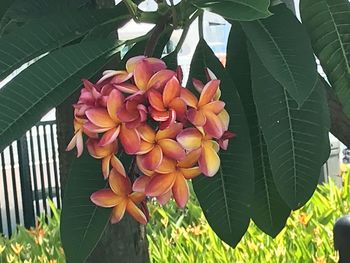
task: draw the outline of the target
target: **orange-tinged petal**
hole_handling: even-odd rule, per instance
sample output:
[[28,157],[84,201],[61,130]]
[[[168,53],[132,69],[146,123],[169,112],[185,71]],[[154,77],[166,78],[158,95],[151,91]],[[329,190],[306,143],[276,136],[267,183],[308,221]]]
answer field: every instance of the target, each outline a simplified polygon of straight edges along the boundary
[[155,171],[158,173],[163,174],[165,174],[173,172],[176,170],[176,161],[165,156],[164,155],[161,163]]
[[210,111],[214,113],[214,114],[218,114],[224,109],[225,105],[225,103],[221,101],[214,101],[212,102],[211,102],[201,107],[201,110],[204,111]]
[[134,85],[130,83],[121,83],[123,84],[114,85],[114,87],[118,89],[120,91],[127,94],[133,94],[139,91],[139,89]]
[[136,129],[129,129],[123,124],[121,128],[121,131],[119,137],[124,149],[127,154],[135,154],[140,148],[141,140],[139,135]]
[[149,63],[144,60],[142,60],[135,66],[134,73],[134,80],[136,85],[140,90],[144,91],[147,89],[147,85],[151,78],[153,74],[151,67],[150,67]]
[[126,172],[124,167],[121,161],[114,155],[111,158],[111,164],[112,166],[117,172],[126,177]]
[[138,155],[143,155],[149,152],[154,148],[154,144],[152,143],[147,142],[142,140],[140,146],[139,150],[135,153]]
[[159,124],[159,129],[162,130],[169,128],[169,127],[175,123],[176,119],[176,113],[175,111],[171,109],[172,110],[168,111],[169,116],[167,120],[164,121]]
[[211,136],[218,139],[219,138],[223,135],[224,130],[223,129],[222,124],[218,116],[213,113],[209,111],[207,112],[205,112],[206,120],[206,122],[203,128],[206,133]]
[[115,123],[111,118],[108,113],[106,109],[100,108],[93,108],[95,109],[90,109],[86,111],[86,115],[90,122],[95,125],[104,128],[111,128],[115,126]]
[[153,171],[151,171],[144,168],[142,163],[141,160],[142,160],[141,155],[137,155],[139,156],[136,156],[136,162],[139,169],[144,175],[149,176],[149,177],[154,175],[156,173]]
[[149,81],[147,86],[147,90],[152,88],[157,89],[163,88],[168,81],[176,74],[175,72],[170,70],[165,69],[159,71],[155,74],[152,77]]
[[126,66],[127,72],[132,73],[133,73],[135,68],[138,63],[146,58],[145,56],[136,56],[131,58],[126,62]]
[[180,160],[184,158],[185,156],[185,151],[179,143],[174,140],[170,139],[163,139],[158,141],[158,145],[162,148],[163,154],[170,158],[177,160]]
[[141,192],[134,192],[129,195],[129,199],[136,204],[140,204],[145,198],[145,194]]
[[197,98],[192,92],[185,88],[182,88],[181,91],[181,97],[185,102],[188,106],[195,108],[197,108],[198,100]]
[[204,87],[204,86],[203,82],[197,79],[193,78],[192,81],[192,83],[194,87],[198,92],[199,93],[201,93]]
[[146,188],[145,195],[154,197],[162,195],[169,191],[172,187],[176,178],[177,173],[175,171],[174,173],[164,174],[160,174],[154,175]]
[[150,108],[150,114],[152,118],[156,121],[163,122],[168,120],[170,116],[169,117],[169,112],[167,111],[158,111],[151,107]]
[[193,128],[189,128],[185,129],[178,134],[176,139],[185,150],[189,150],[189,151],[197,149],[201,146],[203,137],[200,131],[197,130],[199,129]]
[[104,207],[108,208],[113,207],[117,205],[122,201],[121,197],[117,196],[111,189],[102,189],[98,191],[93,193],[90,198],[91,201],[98,206]]
[[148,96],[149,102],[154,109],[158,111],[164,111],[166,110],[164,106],[162,96],[158,91],[152,90],[150,92],[149,90]]
[[146,61],[151,65],[153,72],[157,72],[161,70],[166,69],[166,65],[164,61],[160,59],[151,57],[150,58],[146,58]]
[[95,125],[90,122],[88,122],[84,124],[83,129],[85,134],[104,133],[103,132],[107,131],[112,128],[111,127],[103,128],[100,127]]
[[146,188],[149,183],[151,179],[151,177],[142,175],[144,176],[142,176],[138,177],[134,182],[132,188],[133,191],[135,192],[144,193]]
[[113,154],[117,151],[117,143],[115,142],[104,146],[100,146],[99,144],[99,140],[97,139],[90,139],[92,138],[88,139],[86,143],[88,151],[89,151],[90,155],[97,159],[103,158],[109,156]]
[[211,80],[205,85],[203,89],[199,99],[198,106],[199,107],[203,106],[207,104],[211,101],[212,101],[219,87],[220,83],[220,81],[218,80]]
[[127,110],[126,107],[121,107],[123,108],[120,108],[117,114],[117,115],[121,122],[131,122],[137,120],[139,117],[139,113],[136,109],[131,111]]
[[194,125],[200,127],[202,127],[206,122],[206,117],[203,113],[202,111],[194,109],[189,109],[187,113],[187,117],[190,122]]
[[137,128],[139,134],[141,138],[147,142],[152,143],[155,141],[155,136],[156,134],[154,130],[151,126],[147,124],[143,124]]
[[124,176],[116,171],[117,170],[113,169],[112,170],[109,175],[109,184],[111,188],[114,193],[120,196],[125,196],[130,194],[132,190],[131,183],[129,178]]
[[169,103],[169,108],[175,111],[176,113],[176,119],[180,121],[182,121],[184,120],[186,116],[186,112],[187,108],[186,103],[180,98],[178,97],[174,99]]
[[105,133],[103,135],[100,140],[99,145],[101,146],[105,146],[114,142],[117,138],[120,132],[120,126],[113,128],[109,130]]
[[160,148],[157,144],[151,151],[144,155],[140,156],[140,160],[142,167],[143,167],[147,170],[155,170],[160,164],[163,158],[163,153],[161,147]]
[[186,206],[189,196],[189,192],[188,185],[185,179],[181,173],[178,173],[177,175],[173,186],[172,189],[173,196],[176,202],[179,207],[183,208]]
[[187,180],[192,179],[196,177],[201,174],[201,171],[199,167],[194,167],[190,168],[181,168],[179,169],[180,171]]
[[107,179],[110,172],[110,164],[111,156],[108,156],[103,158],[101,163],[102,165],[102,173],[104,177],[104,179]]
[[124,82],[128,80],[132,77],[132,73],[128,73],[127,71],[117,71],[117,73],[113,77],[110,82],[112,84],[119,84]]
[[142,211],[137,207],[133,201],[129,200],[127,204],[126,211],[137,221],[141,224],[147,224],[147,220],[146,217]]
[[188,152],[185,158],[178,162],[178,167],[183,168],[190,168],[194,166],[198,161],[199,158],[201,154],[201,148],[199,148],[192,151]]
[[112,119],[113,121],[117,123],[120,122],[119,118],[117,117],[117,113],[124,103],[124,97],[121,93],[120,91],[113,89],[115,90],[112,90],[108,97],[107,102],[107,108],[109,115]]
[[181,87],[179,82],[177,78],[174,76],[169,80],[165,86],[163,93],[163,104],[166,106],[168,106],[171,101],[177,97],[179,97],[181,92]]
[[180,123],[175,123],[173,124],[167,128],[162,130],[159,130],[156,135],[156,140],[169,139],[175,139],[178,134],[182,131],[183,127],[184,126]]
[[157,200],[160,205],[164,205],[168,203],[172,195],[172,191],[169,191],[164,194],[159,196],[157,196]]
[[200,169],[204,175],[211,177],[215,175],[218,171],[220,166],[220,159],[218,155],[210,142],[206,143],[204,143],[202,147],[202,152],[198,162]]
[[218,114],[218,118],[220,119],[223,129],[223,130],[227,131],[229,127],[230,117],[227,111],[225,109],[223,110]]
[[123,199],[118,205],[114,207],[112,211],[112,215],[110,220],[112,224],[114,224],[120,222],[123,217],[124,216],[128,201],[128,199],[127,198],[123,198]]

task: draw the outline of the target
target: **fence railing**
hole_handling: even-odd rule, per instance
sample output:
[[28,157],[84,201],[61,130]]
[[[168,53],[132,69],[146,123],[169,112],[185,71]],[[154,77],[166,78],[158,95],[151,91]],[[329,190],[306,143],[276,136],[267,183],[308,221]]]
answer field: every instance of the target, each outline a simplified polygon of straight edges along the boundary
[[60,188],[57,137],[56,126],[55,121],[48,121],[39,123],[31,129],[20,139],[14,142],[0,154],[0,231],[6,235],[11,235],[18,223],[29,227],[34,226],[37,216],[44,212],[49,215],[51,212],[47,200],[49,198],[54,201],[57,207],[61,209],[61,195]]

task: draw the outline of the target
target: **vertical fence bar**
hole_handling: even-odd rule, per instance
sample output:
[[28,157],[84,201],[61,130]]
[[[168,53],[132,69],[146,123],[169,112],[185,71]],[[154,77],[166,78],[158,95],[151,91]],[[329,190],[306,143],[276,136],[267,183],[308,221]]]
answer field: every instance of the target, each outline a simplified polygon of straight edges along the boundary
[[57,158],[56,153],[56,146],[55,142],[56,142],[54,130],[53,126],[56,124],[52,123],[50,125],[51,140],[52,150],[53,161],[54,169],[55,187],[57,202],[57,206],[60,210],[61,206],[61,200],[60,187],[58,169],[58,164],[56,158]]
[[40,130],[38,126],[36,126],[37,137],[36,139],[38,148],[39,164],[40,171],[41,185],[41,197],[43,202],[43,206],[45,213],[46,215],[48,211],[46,203],[46,195],[45,184],[43,166],[42,155],[41,142],[39,137]]
[[5,201],[6,215],[7,227],[8,235],[10,236],[12,233],[11,217],[10,213],[9,198],[8,190],[7,177],[6,166],[4,152],[2,152],[1,155],[1,159],[3,176],[4,194]]
[[10,156],[11,170],[12,184],[13,192],[14,204],[15,214],[16,224],[19,224],[20,222],[19,210],[18,205],[18,194],[16,182],[15,168],[14,153],[13,149],[13,145],[10,145]]
[[33,182],[34,193],[34,195],[36,210],[36,216],[40,215],[40,206],[38,190],[38,186],[36,168],[35,159],[34,146],[32,130],[29,130],[30,152],[31,154],[32,172]]
[[[44,124],[41,126],[43,127],[44,135],[44,149],[46,160],[46,168],[48,184],[48,194],[50,199],[52,200],[53,198],[52,187],[51,176],[50,165],[50,161],[48,147],[48,141],[47,137],[48,135],[46,132],[46,127],[48,127]],[[46,192],[46,189],[45,190]]]
[[21,191],[22,195],[23,213],[24,223],[25,227],[29,228],[35,225],[34,207],[33,202],[32,188],[30,172],[28,151],[27,138],[25,134],[21,139],[17,141],[17,147],[19,166],[20,173]]

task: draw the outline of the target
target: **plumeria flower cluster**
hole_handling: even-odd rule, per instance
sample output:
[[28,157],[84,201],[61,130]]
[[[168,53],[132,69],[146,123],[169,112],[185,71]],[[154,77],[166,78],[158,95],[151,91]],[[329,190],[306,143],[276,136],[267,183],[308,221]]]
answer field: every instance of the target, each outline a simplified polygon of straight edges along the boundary
[[[127,61],[125,70],[109,70],[104,72],[103,77],[95,84],[83,79],[83,87],[78,101],[74,106],[74,125],[75,133],[66,150],[71,150],[76,146],[78,158],[82,153],[84,146],[83,137],[87,137],[85,144],[90,155],[97,159],[101,159],[103,176],[109,182],[109,188],[100,190],[91,195],[92,202],[101,207],[113,208],[110,222],[115,223],[122,219],[126,211],[143,225],[148,222],[148,213],[146,203],[147,197],[156,198],[160,204],[166,204],[172,196],[179,207],[184,208],[189,198],[188,181],[202,174],[212,178],[217,172],[220,166],[219,149],[227,150],[228,140],[235,135],[228,130],[229,118],[224,102],[220,100],[220,81],[207,69],[208,82],[205,84],[198,80],[193,79],[193,85],[198,92],[198,97],[188,89],[182,86],[182,72],[180,67],[175,71],[167,69],[165,64],[161,59],[136,56]],[[128,175],[122,163],[116,155],[119,151],[134,156],[135,169],[129,169]]]

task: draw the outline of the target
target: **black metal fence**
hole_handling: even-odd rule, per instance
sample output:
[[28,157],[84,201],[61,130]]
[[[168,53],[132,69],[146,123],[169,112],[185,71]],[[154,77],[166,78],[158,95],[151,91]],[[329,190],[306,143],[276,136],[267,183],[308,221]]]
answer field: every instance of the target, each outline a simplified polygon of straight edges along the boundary
[[59,209],[61,206],[61,198],[59,174],[58,150],[56,127],[55,121],[41,122],[28,131],[22,138],[14,142],[0,154],[0,232],[11,236],[17,224],[21,224],[30,227],[35,225],[36,217],[43,213],[50,215],[51,212],[47,201],[49,197]]

